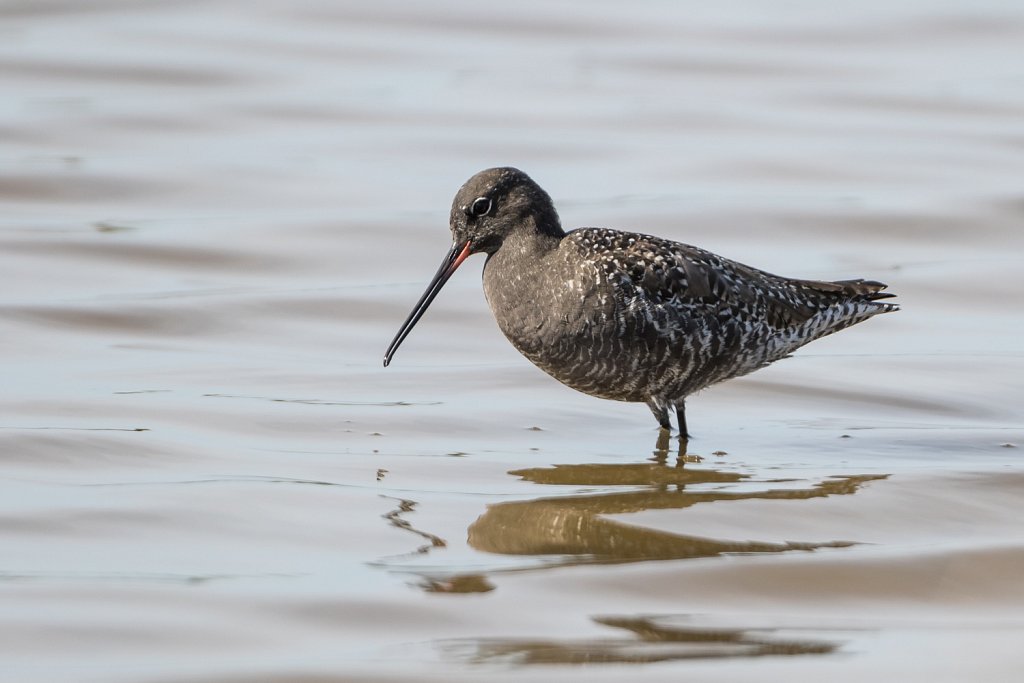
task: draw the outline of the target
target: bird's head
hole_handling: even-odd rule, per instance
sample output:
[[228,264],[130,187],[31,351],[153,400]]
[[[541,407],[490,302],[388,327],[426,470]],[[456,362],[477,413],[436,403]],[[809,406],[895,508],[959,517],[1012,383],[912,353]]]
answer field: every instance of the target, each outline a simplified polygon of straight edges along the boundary
[[470,249],[469,254],[483,252],[491,254],[498,250],[508,236],[518,231],[536,232],[557,237],[563,235],[558,217],[550,196],[526,174],[516,168],[500,167],[484,170],[474,175],[458,191],[453,201],[450,216],[450,227],[455,245]]
[[459,190],[453,202],[450,217],[453,244],[427,288],[387,349],[383,365],[388,365],[399,346],[455,271],[468,256],[475,253],[494,254],[510,237],[518,235],[528,239],[537,234],[558,238],[564,235],[550,196],[522,171],[509,167],[486,169],[471,177]]

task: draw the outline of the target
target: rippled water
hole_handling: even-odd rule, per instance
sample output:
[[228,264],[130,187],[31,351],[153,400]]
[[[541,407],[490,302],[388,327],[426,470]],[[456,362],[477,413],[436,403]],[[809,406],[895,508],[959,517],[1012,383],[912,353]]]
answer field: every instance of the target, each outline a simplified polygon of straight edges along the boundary
[[[1022,395],[1024,300],[1018,262],[1024,250],[1024,10],[1015,2],[794,3],[521,3],[503,8],[454,0],[433,3],[26,1],[0,7],[0,200],[0,351],[0,679],[16,681],[262,681],[641,680],[1014,681],[1024,661],[1024,492]],[[647,408],[583,397],[546,378],[505,343],[488,313],[471,260],[450,283],[385,372],[380,356],[448,246],[447,209],[455,189],[477,169],[506,163],[524,168],[554,196],[565,224],[633,228],[697,244],[777,273],[808,278],[877,277],[899,294],[904,309],[811,345],[789,360],[690,400],[690,458],[660,444]]]

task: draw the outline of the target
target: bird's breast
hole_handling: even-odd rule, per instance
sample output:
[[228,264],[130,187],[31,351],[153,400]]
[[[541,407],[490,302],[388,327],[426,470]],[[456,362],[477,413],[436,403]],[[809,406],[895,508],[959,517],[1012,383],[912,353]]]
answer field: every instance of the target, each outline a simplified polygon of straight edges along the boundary
[[586,269],[566,263],[557,252],[531,262],[518,259],[514,266],[505,262],[500,251],[488,259],[483,276],[485,295],[501,331],[515,347],[536,363],[541,364],[546,357],[564,355],[566,349],[581,342],[593,332],[604,312],[595,275]]

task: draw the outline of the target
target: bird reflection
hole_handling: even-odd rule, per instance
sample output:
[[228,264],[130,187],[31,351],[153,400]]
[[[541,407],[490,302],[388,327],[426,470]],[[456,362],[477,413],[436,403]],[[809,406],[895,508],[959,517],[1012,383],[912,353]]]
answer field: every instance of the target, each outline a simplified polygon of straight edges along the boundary
[[[668,430],[660,429],[651,460],[661,465],[667,465],[672,440]],[[687,462],[700,462],[704,459],[700,456],[692,454],[688,454],[688,440],[686,434],[680,434],[677,440],[678,446],[675,456],[675,462],[676,466],[681,467]]]
[[829,478],[805,488],[770,488],[758,491],[733,491],[697,485],[734,483],[748,478],[740,473],[682,467],[667,467],[658,463],[565,465],[517,470],[509,473],[538,484],[613,487],[629,487],[629,491],[534,499],[494,504],[468,528],[468,544],[483,552],[517,555],[551,555],[550,565],[570,565],[711,557],[727,553],[777,552],[851,546],[851,541],[792,542],[727,541],[640,527],[605,517],[647,510],[678,509],[715,501],[763,499],[797,500],[852,494],[865,482],[883,478],[887,475],[863,475]]
[[738,627],[700,624],[700,619],[685,615],[670,616],[594,617],[594,621],[601,625],[625,630],[629,634],[586,639],[467,639],[442,642],[442,650],[450,657],[477,663],[500,663],[520,665],[581,664],[633,664],[695,659],[741,658],[767,656],[821,655],[835,652],[840,643],[817,638],[797,637],[788,633],[789,629]]
[[[643,527],[613,519],[609,516],[653,510],[680,510],[703,503],[746,500],[803,500],[855,493],[864,483],[889,477],[884,474],[833,476],[800,486],[793,479],[759,481],[746,474],[693,465],[702,459],[687,453],[685,440],[680,440],[673,466],[668,464],[670,440],[667,434],[661,434],[650,461],[634,463],[566,464],[515,470],[508,473],[536,484],[599,490],[582,493],[492,504],[468,528],[468,545],[477,551],[529,558],[523,566],[463,575],[457,572],[423,574],[421,587],[430,592],[485,592],[495,589],[487,577],[503,571],[531,568],[716,557],[724,554],[805,551],[854,545],[850,540],[779,541],[725,540]],[[679,528],[691,529],[681,522]]]

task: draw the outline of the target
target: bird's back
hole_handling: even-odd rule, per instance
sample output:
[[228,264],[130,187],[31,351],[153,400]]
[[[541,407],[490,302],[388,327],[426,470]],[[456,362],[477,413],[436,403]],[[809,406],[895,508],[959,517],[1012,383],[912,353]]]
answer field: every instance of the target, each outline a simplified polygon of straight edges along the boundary
[[[888,297],[881,282],[861,280],[831,282],[783,278],[722,257],[699,248],[648,235],[586,227],[566,234],[544,268],[546,278],[522,280],[514,305],[521,311],[536,311],[537,319],[511,315],[504,322],[494,301],[490,302],[506,335],[533,362],[560,381],[589,394],[626,401],[647,401],[653,396],[678,400],[713,383],[751,372],[785,356],[806,343],[897,307],[877,300]],[[533,295],[554,296],[557,300],[535,308],[529,304]]]

